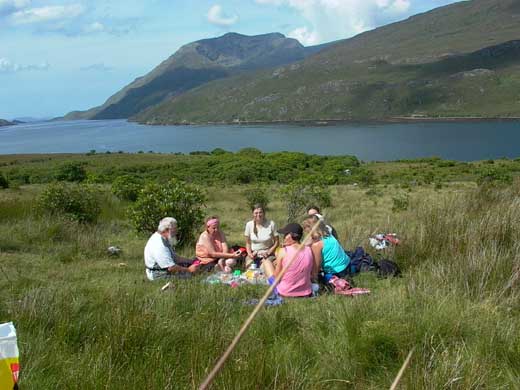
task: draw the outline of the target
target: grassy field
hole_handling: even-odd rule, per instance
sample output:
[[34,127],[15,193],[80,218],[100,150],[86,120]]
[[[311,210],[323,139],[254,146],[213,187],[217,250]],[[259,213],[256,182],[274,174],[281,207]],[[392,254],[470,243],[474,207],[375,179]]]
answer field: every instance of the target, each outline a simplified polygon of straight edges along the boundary
[[[368,248],[367,236],[380,231],[396,232],[404,240],[393,255],[403,270],[403,278],[381,280],[368,273],[355,278],[357,286],[371,288],[372,295],[353,298],[325,295],[309,300],[297,300],[262,311],[215,382],[215,389],[388,389],[410,349],[417,348],[400,387],[411,389],[520,389],[520,295],[520,181],[500,187],[478,186],[472,180],[454,180],[437,187],[433,184],[410,186],[406,175],[404,190],[400,183],[371,185],[368,189],[346,184],[330,186],[333,204],[325,212],[347,250],[359,245]],[[101,216],[95,224],[78,224],[58,217],[48,218],[35,213],[34,203],[44,184],[19,185],[0,191],[0,322],[13,321],[18,331],[21,367],[21,389],[164,389],[197,388],[253,308],[242,303],[247,299],[260,297],[263,289],[254,285],[232,289],[226,286],[203,284],[202,277],[176,281],[174,290],[159,292],[162,284],[145,281],[142,252],[148,236],[135,233],[126,217],[127,204],[111,195],[106,184],[97,185],[103,199]],[[206,213],[220,215],[230,243],[243,243],[243,228],[250,215],[243,192],[254,187],[247,184],[208,188]],[[279,183],[265,184],[272,197],[270,215],[280,226],[287,217]],[[395,194],[406,194],[409,203],[405,210],[393,211]],[[383,164],[385,174],[397,173],[404,162]],[[121,257],[109,257],[105,248],[115,244],[123,249]],[[191,257],[194,249],[186,247],[181,254]],[[458,179],[467,179],[462,171]]]

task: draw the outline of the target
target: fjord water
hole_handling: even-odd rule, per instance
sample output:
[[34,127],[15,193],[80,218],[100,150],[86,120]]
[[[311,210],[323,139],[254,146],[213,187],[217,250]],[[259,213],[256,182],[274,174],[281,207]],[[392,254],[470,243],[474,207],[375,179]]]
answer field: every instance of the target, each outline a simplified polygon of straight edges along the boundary
[[345,124],[330,126],[268,125],[147,126],[121,120],[105,120],[101,121],[67,121],[32,123],[0,128],[0,154],[59,153],[82,153],[94,150],[99,153],[123,151],[127,152],[150,151],[166,153],[200,151],[210,151],[219,147],[233,152],[246,147],[255,147],[265,152],[282,151],[298,151],[311,154],[330,155],[354,155],[365,161],[376,160],[382,161],[437,156],[447,159],[467,161],[505,157],[515,158],[520,156],[520,121],[444,122],[372,124]]

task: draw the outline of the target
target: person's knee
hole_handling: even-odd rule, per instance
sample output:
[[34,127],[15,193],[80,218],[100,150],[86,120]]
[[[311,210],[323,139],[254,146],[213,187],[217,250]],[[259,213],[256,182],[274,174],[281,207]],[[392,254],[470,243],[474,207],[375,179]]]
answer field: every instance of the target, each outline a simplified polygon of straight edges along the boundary
[[236,260],[234,259],[226,259],[225,263],[226,265],[231,267],[236,265]]

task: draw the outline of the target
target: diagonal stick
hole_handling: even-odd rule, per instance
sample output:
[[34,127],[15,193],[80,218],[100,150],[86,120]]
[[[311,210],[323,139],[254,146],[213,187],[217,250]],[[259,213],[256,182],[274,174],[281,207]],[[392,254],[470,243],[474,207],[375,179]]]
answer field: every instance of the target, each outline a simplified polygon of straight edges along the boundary
[[291,259],[283,268],[280,274],[276,278],[274,282],[267,290],[239,331],[230,344],[224,353],[219,359],[204,381],[199,387],[199,390],[206,390],[224,365],[226,361],[237,345],[241,338],[248,328],[274,289],[278,284],[289,267],[290,267],[297,256],[304,247],[307,241],[316,230],[319,225],[319,220],[314,225],[310,232],[306,235]]
[[409,364],[413,353],[415,349],[415,347],[413,347],[410,351],[402,366],[399,371],[390,388],[390,390],[395,390],[401,379],[404,373],[404,372]]

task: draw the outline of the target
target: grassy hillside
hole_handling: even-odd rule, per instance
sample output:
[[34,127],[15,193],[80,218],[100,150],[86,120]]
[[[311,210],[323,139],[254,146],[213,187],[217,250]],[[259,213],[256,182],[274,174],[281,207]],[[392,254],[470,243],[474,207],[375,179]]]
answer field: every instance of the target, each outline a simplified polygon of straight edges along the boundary
[[[349,185],[330,186],[333,205],[324,211],[339,233],[342,244],[350,249],[358,245],[367,246],[367,237],[375,231],[395,231],[404,240],[393,255],[403,269],[403,278],[380,280],[369,274],[354,278],[358,286],[372,288],[372,295],[353,298],[323,295],[315,299],[288,301],[282,306],[262,311],[217,379],[215,389],[271,388],[276,389],[388,389],[410,348],[417,348],[402,381],[402,388],[421,389],[517,388],[520,375],[520,313],[519,206],[520,182],[502,187],[476,186],[473,182],[455,182],[438,189],[429,184],[405,190],[400,187],[408,184],[404,170],[413,162],[378,164],[378,170],[404,179],[394,185],[370,185],[373,196],[366,189]],[[13,321],[18,331],[21,364],[20,385],[24,388],[128,389],[133,388],[189,389],[197,387],[252,309],[242,302],[261,295],[263,289],[252,286],[236,288],[202,284],[203,277],[176,281],[174,290],[160,293],[161,284],[145,281],[141,251],[148,237],[134,233],[125,215],[128,204],[113,197],[106,186],[96,187],[103,205],[100,219],[94,224],[77,224],[57,217],[47,218],[35,212],[33,207],[43,185],[26,185],[0,191],[0,322]],[[221,184],[207,188],[207,214],[219,214],[230,242],[242,243],[243,226],[250,216],[243,193],[254,190],[250,185],[230,186]],[[277,184],[267,186],[272,199],[269,215],[280,225],[286,217],[285,202]],[[34,168],[36,156],[2,156],[3,171],[14,163],[20,169]],[[107,168],[117,169],[123,156],[91,156]],[[393,197],[404,190],[409,194],[408,208],[393,211]],[[157,163],[172,156],[133,155],[132,159]],[[121,257],[110,257],[105,250],[111,244],[123,248]],[[54,156],[64,163],[79,156]],[[182,251],[187,257],[194,254],[190,246]]]
[[519,42],[514,40],[520,36],[520,1],[474,0],[450,5],[339,42],[303,61],[252,75],[246,75],[210,83],[191,92],[171,99],[134,117],[139,122],[152,124],[251,121],[349,120],[385,119],[410,115],[422,116],[499,117],[520,116],[520,106],[518,93],[520,73]]

